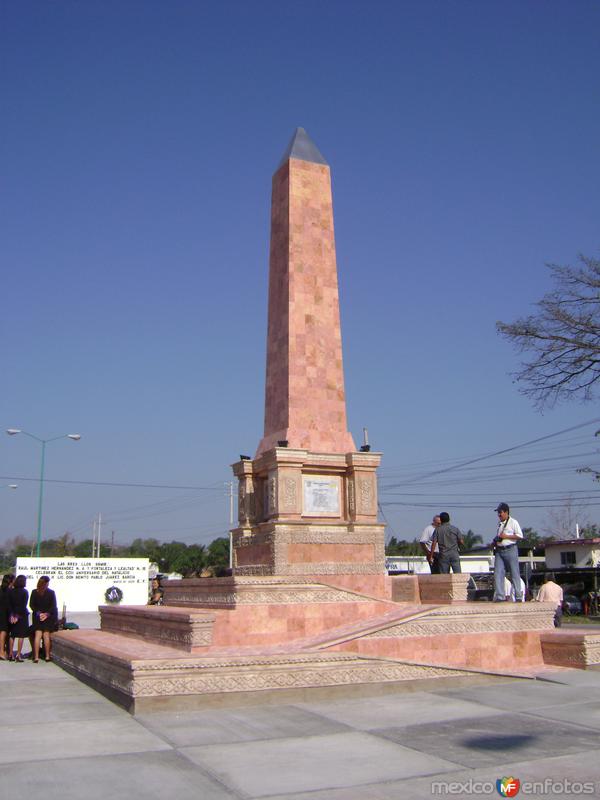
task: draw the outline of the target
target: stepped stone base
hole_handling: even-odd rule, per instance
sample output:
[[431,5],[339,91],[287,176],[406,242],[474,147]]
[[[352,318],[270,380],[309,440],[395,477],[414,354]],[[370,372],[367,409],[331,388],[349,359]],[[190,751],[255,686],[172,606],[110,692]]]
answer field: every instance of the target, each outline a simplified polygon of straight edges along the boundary
[[206,657],[182,656],[179,652],[160,646],[149,646],[129,640],[127,647],[123,647],[123,637],[101,631],[62,632],[56,636],[54,655],[60,665],[131,711],[182,707],[187,708],[218,704],[228,695],[239,700],[239,695],[253,695],[253,702],[261,702],[263,695],[284,690],[307,690],[328,687],[365,688],[440,677],[454,678],[467,676],[467,672],[459,670],[390,662],[383,659],[367,659],[347,654],[324,653],[235,655]]
[[[57,662],[130,710],[237,702],[261,702],[261,698],[316,691],[375,692],[440,678],[453,680],[477,673],[524,673],[544,666],[540,636],[552,634],[554,609],[552,604],[460,603],[450,596],[466,585],[460,576],[427,576],[426,584],[439,584],[430,594],[442,599],[438,605],[419,602],[392,602],[393,581],[378,585],[389,588],[388,599],[362,594],[345,586],[321,583],[314,580],[269,577],[184,580],[168,582],[164,596],[169,605],[160,607],[101,607],[101,631],[65,631],[55,635],[54,653]],[[413,588],[408,594],[414,599],[422,581],[400,582]]]

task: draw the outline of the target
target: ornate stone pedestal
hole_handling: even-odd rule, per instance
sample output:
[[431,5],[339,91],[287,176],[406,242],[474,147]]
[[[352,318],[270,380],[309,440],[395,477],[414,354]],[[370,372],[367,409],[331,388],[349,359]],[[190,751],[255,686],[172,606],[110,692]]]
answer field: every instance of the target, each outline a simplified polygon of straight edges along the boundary
[[376,470],[381,458],[379,453],[355,452],[344,454],[311,453],[305,450],[277,447],[252,460],[241,460],[232,466],[239,483],[238,502],[239,527],[233,531],[234,575],[327,576],[343,575],[348,576],[385,575],[384,526],[377,522],[377,495]]

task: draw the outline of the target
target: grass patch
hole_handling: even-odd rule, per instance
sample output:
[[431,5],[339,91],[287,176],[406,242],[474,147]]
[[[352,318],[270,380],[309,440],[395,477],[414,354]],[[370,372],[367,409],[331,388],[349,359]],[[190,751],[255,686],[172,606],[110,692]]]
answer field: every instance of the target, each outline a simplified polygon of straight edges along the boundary
[[600,626],[600,617],[592,617],[581,615],[564,615],[563,613],[562,622],[563,625],[567,624],[584,625],[591,625]]

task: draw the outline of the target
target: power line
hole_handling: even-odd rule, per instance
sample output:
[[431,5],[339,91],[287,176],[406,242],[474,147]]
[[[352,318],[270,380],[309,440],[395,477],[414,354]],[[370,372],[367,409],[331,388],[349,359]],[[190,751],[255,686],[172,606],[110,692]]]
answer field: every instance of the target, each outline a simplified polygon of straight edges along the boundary
[[[116,487],[137,488],[151,488],[177,490],[210,491],[215,492],[223,489],[220,487],[211,487],[178,485],[148,484],[121,482],[111,482],[91,481],[60,479],[54,479],[44,478],[44,483],[57,483],[83,485]],[[39,482],[40,477],[4,476],[0,476],[0,480],[13,480]]]
[[461,462],[457,464],[429,472],[404,481],[396,486],[400,486],[425,480],[431,477],[455,470],[501,455],[548,440],[572,431],[600,422],[600,418],[596,418],[589,421],[562,430],[557,432],[540,437],[506,448]]

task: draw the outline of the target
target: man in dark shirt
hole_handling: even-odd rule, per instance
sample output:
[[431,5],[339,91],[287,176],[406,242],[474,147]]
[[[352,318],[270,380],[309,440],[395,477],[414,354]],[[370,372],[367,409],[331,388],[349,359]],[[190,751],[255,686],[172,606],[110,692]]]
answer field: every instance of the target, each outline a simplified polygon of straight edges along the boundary
[[438,565],[441,574],[448,574],[451,568],[454,573],[461,573],[461,569],[459,553],[459,546],[463,544],[462,532],[456,527],[450,524],[450,515],[446,512],[441,512],[439,516],[441,524],[436,529],[433,535],[432,546],[434,542],[437,542],[439,550]]

